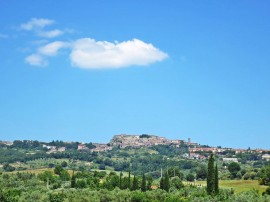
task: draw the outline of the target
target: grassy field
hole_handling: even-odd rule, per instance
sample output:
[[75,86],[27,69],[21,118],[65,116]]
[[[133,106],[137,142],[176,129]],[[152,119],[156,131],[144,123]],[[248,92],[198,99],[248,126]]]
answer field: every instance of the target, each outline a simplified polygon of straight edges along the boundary
[[[33,169],[18,171],[6,172],[8,173],[12,173],[14,174],[18,172],[26,172],[35,174],[39,174],[44,172],[45,171],[49,171],[54,172],[54,168],[42,168],[38,169]],[[104,170],[94,169],[90,169],[93,171],[99,171],[97,172],[105,171],[108,175],[111,171],[109,170]],[[123,173],[123,177],[128,176],[128,172],[121,172]],[[71,170],[67,170],[70,175],[74,172]],[[114,172],[115,172],[119,175],[120,175],[120,171],[112,171]],[[75,171],[76,174],[79,171]],[[130,176],[133,177],[133,175]]]
[[[220,188],[226,188],[230,189],[233,188],[236,194],[237,193],[242,192],[242,191],[246,191],[254,189],[259,191],[260,194],[266,190],[267,186],[265,186],[259,185],[257,180],[220,180],[219,182]],[[197,181],[196,184],[200,184],[204,186],[206,186],[206,181]]]
[[45,171],[49,171],[53,172],[55,171],[51,168],[41,168],[39,169],[34,169],[24,170],[18,171],[6,172],[7,174],[12,173],[12,174],[19,173],[23,173],[27,172],[28,173],[39,174],[44,172]]

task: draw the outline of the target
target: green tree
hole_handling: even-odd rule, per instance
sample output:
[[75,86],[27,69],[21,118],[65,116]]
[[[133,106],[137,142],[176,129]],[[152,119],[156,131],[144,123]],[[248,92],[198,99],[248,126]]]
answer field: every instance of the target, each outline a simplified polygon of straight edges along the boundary
[[139,189],[139,185],[138,182],[139,184],[138,180],[134,174],[133,180],[132,189],[132,190],[136,190]]
[[171,181],[171,187],[173,187],[177,189],[180,189],[184,187],[184,185],[180,178],[177,176],[175,177],[173,177]]
[[214,173],[215,175],[214,168],[214,159],[213,154],[211,154],[209,159],[208,161],[208,165],[207,180],[207,192],[210,196],[211,195],[214,193],[214,180],[215,176]]
[[123,186],[122,183],[122,178],[123,174],[121,170],[119,178],[119,187],[121,190]]
[[270,186],[268,187],[267,188],[265,192],[265,194],[270,195]]
[[214,193],[217,194],[219,193],[219,185],[218,172],[217,163],[215,167],[214,183]]
[[67,167],[68,165],[66,161],[63,161],[61,164],[62,167]]
[[231,174],[231,175],[234,179],[237,175],[237,174],[241,169],[240,165],[236,162],[233,162],[229,164],[228,169]]
[[68,170],[62,170],[59,176],[60,176],[60,179],[64,181],[69,181],[70,179],[70,174],[66,171]]
[[153,178],[149,175],[147,177],[147,189],[150,190],[151,190],[152,182],[153,182]]
[[129,169],[128,176],[128,188],[131,189],[131,174]]
[[170,184],[168,172],[165,173],[164,184],[164,190],[168,192],[170,188]]
[[141,187],[141,191],[145,192],[147,189],[146,183],[146,179],[145,174],[143,174],[142,179]]
[[6,163],[3,165],[3,169],[7,172],[11,172],[15,170],[15,168],[9,164],[7,163]]
[[189,173],[186,177],[187,181],[192,182],[195,180],[195,176],[191,173]]
[[207,178],[207,170],[206,166],[200,166],[196,171],[196,178],[198,179],[202,179],[202,180]]
[[180,173],[180,169],[177,167],[172,167],[168,169],[168,173],[170,178],[178,176],[180,179],[183,179],[184,175],[181,171]]
[[76,184],[76,188],[77,188],[81,189],[86,188],[87,184],[85,180],[81,179],[77,180]]
[[259,182],[260,185],[270,185],[270,165],[267,166],[262,168],[261,170]]
[[49,184],[53,183],[55,182],[55,178],[52,172],[53,171],[45,171],[42,173],[38,174],[38,178],[43,181],[48,183]]
[[76,186],[76,178],[74,174],[73,174],[71,178],[71,188],[75,188]]
[[128,177],[124,176],[126,177],[123,177],[122,182],[122,189],[129,189],[129,185],[130,187]]
[[54,193],[50,193],[49,196],[49,201],[52,202],[60,202],[64,201],[65,195],[63,193],[59,193],[55,192]]
[[164,179],[165,178],[161,177],[160,182],[160,189],[164,189]]
[[64,170],[62,166],[60,165],[56,165],[55,170],[54,168],[54,173],[58,175],[60,175],[63,170]]

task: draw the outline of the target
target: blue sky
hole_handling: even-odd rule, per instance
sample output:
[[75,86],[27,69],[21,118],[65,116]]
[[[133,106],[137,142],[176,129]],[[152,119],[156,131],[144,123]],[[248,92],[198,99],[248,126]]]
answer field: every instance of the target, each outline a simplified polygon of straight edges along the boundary
[[173,139],[186,139],[190,137],[192,141],[215,146],[223,146],[245,148],[270,148],[270,17],[268,1],[179,1],[99,1],[74,0],[66,1],[14,1],[0,1],[0,140],[29,139],[49,141],[58,140],[93,142],[108,142],[113,135],[122,133],[131,134],[153,134]]

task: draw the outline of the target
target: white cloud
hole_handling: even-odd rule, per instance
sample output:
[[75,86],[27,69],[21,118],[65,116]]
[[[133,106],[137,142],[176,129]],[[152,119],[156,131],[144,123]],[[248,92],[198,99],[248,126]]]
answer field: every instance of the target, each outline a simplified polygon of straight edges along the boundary
[[54,29],[56,30],[46,31],[41,31],[37,33],[39,36],[48,38],[52,38],[62,35],[64,32],[58,29]]
[[51,43],[45,45],[45,46],[40,47],[38,50],[39,53],[47,56],[54,56],[58,54],[58,52],[61,48],[65,48],[69,46],[69,43],[60,41],[56,41]]
[[134,65],[146,65],[166,59],[168,55],[155,47],[151,44],[148,44],[138,39],[126,41],[120,43],[116,42],[113,43],[105,41],[96,41],[90,38],[82,38],[74,42],[70,56],[73,65],[82,68],[90,69],[111,68],[120,68],[129,66]]
[[45,28],[43,27],[50,25],[54,23],[54,21],[52,20],[41,18],[32,18],[29,22],[22,24],[21,24],[20,28],[24,30],[28,30],[28,31],[37,29],[41,28]]
[[[47,40],[68,33],[73,32],[73,30],[47,29],[46,31],[45,27],[54,24],[54,20],[42,18],[33,18],[26,23],[19,25],[22,30],[30,31],[46,40],[42,40],[34,41],[33,44],[37,49],[33,54],[26,57],[25,61],[31,65],[37,65],[42,66],[47,65],[47,61],[48,57],[56,56],[59,53],[59,49],[68,48],[71,54],[69,54],[72,65],[80,68],[91,69],[114,68],[121,68],[135,65],[139,66],[143,66],[164,60],[168,57],[167,53],[160,50],[151,44],[150,43],[146,43],[138,39],[136,39],[120,42],[116,41],[112,42],[104,41],[97,41],[91,38],[84,38],[78,39],[73,42],[55,41],[47,43]],[[0,38],[4,38],[7,36],[0,34]]]
[[29,64],[35,66],[43,66],[47,65],[47,62],[41,55],[37,54],[32,54],[25,58],[25,61]]
[[55,23],[55,21],[53,20],[41,18],[33,18],[28,22],[20,25],[21,30],[32,31],[38,36],[48,38],[53,38],[64,34],[64,31],[58,29],[48,30],[44,30],[45,27],[51,25]]
[[46,59],[46,57],[56,56],[61,48],[65,48],[69,47],[69,43],[68,42],[56,41],[55,42],[49,43],[45,45],[38,48],[37,52],[26,57],[25,60],[28,64],[35,66],[46,66],[48,63]]

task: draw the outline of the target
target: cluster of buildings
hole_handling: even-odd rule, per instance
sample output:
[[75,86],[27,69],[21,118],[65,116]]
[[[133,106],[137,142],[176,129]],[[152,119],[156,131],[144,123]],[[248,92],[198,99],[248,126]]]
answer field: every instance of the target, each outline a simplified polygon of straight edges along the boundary
[[179,145],[183,143],[190,146],[197,146],[200,144],[196,143],[192,143],[189,138],[187,142],[183,140],[169,140],[164,137],[160,137],[155,135],[133,135],[122,134],[118,135],[115,135],[108,144],[92,143],[96,147],[94,148],[88,148],[86,144],[82,143],[78,145],[78,150],[82,151],[99,152],[108,151],[112,149],[114,147],[124,148],[129,147],[148,147],[156,145],[169,145],[173,144],[179,147]]
[[11,141],[0,141],[0,143],[4,144],[5,145],[9,146],[13,145],[13,142]]
[[[258,155],[260,155],[262,160],[270,161],[270,155],[265,152],[269,152],[269,150],[257,149],[252,149],[254,150],[248,149],[239,149],[229,148],[211,147],[189,147],[189,154],[186,154],[185,158],[196,159],[203,159],[207,158],[203,155],[200,154],[210,153],[219,154],[221,157],[224,153],[229,152],[236,154],[244,153],[246,152]],[[230,158],[223,158],[221,159],[225,162],[238,162],[238,159],[234,157]],[[266,153],[266,154],[262,154],[264,153]]]
[[43,143],[42,147],[47,149],[49,150],[45,153],[51,154],[49,153],[63,152],[67,149],[64,147],[58,147],[58,148],[55,146],[48,146],[44,144]]
[[264,152],[266,152],[269,150],[259,149],[252,149],[254,150],[246,149],[239,149],[229,148],[213,147],[191,147],[193,148],[189,148],[189,152],[198,152],[196,153],[202,152],[206,152],[218,154],[222,154],[223,152],[230,151],[235,153],[236,154],[248,152],[250,153],[261,154]]
[[78,150],[82,151],[95,152],[99,152],[108,151],[112,149],[112,146],[111,146],[107,144],[98,143],[94,143],[92,144],[95,148],[90,149],[84,144],[82,143],[78,145]]
[[[133,135],[122,134],[118,135],[115,135],[108,144],[93,143],[91,148],[88,148],[88,145],[83,143],[79,144],[77,150],[81,151],[90,152],[102,152],[112,150],[113,147],[125,148],[128,147],[148,147],[156,145],[174,145],[179,148],[181,144],[187,145],[189,150],[186,154],[182,155],[184,158],[202,160],[207,158],[205,154],[208,153],[212,153],[222,155],[227,152],[233,152],[234,154],[243,153],[247,152],[257,154],[261,156],[261,159],[265,160],[270,161],[270,154],[266,154],[270,151],[269,150],[257,149],[235,149],[231,148],[211,147],[206,146],[206,147],[201,146],[200,144],[191,142],[190,138],[188,138],[188,141],[180,140],[169,140],[164,137],[160,137],[155,135]],[[47,153],[65,152],[66,148],[64,147],[49,146],[44,144],[42,146],[48,150]],[[223,161],[230,162],[238,162],[237,158],[223,158]],[[14,143],[11,141],[0,141],[0,143],[4,144],[10,146]]]
[[179,146],[179,145],[183,143],[192,146],[197,146],[200,144],[196,143],[191,143],[190,138],[189,138],[188,142],[186,142],[183,140],[169,140],[164,137],[161,137],[153,135],[131,135],[122,134],[118,135],[115,135],[111,140],[109,144],[112,146],[119,146],[120,148],[131,147],[147,147],[157,145],[167,145],[174,144]]

